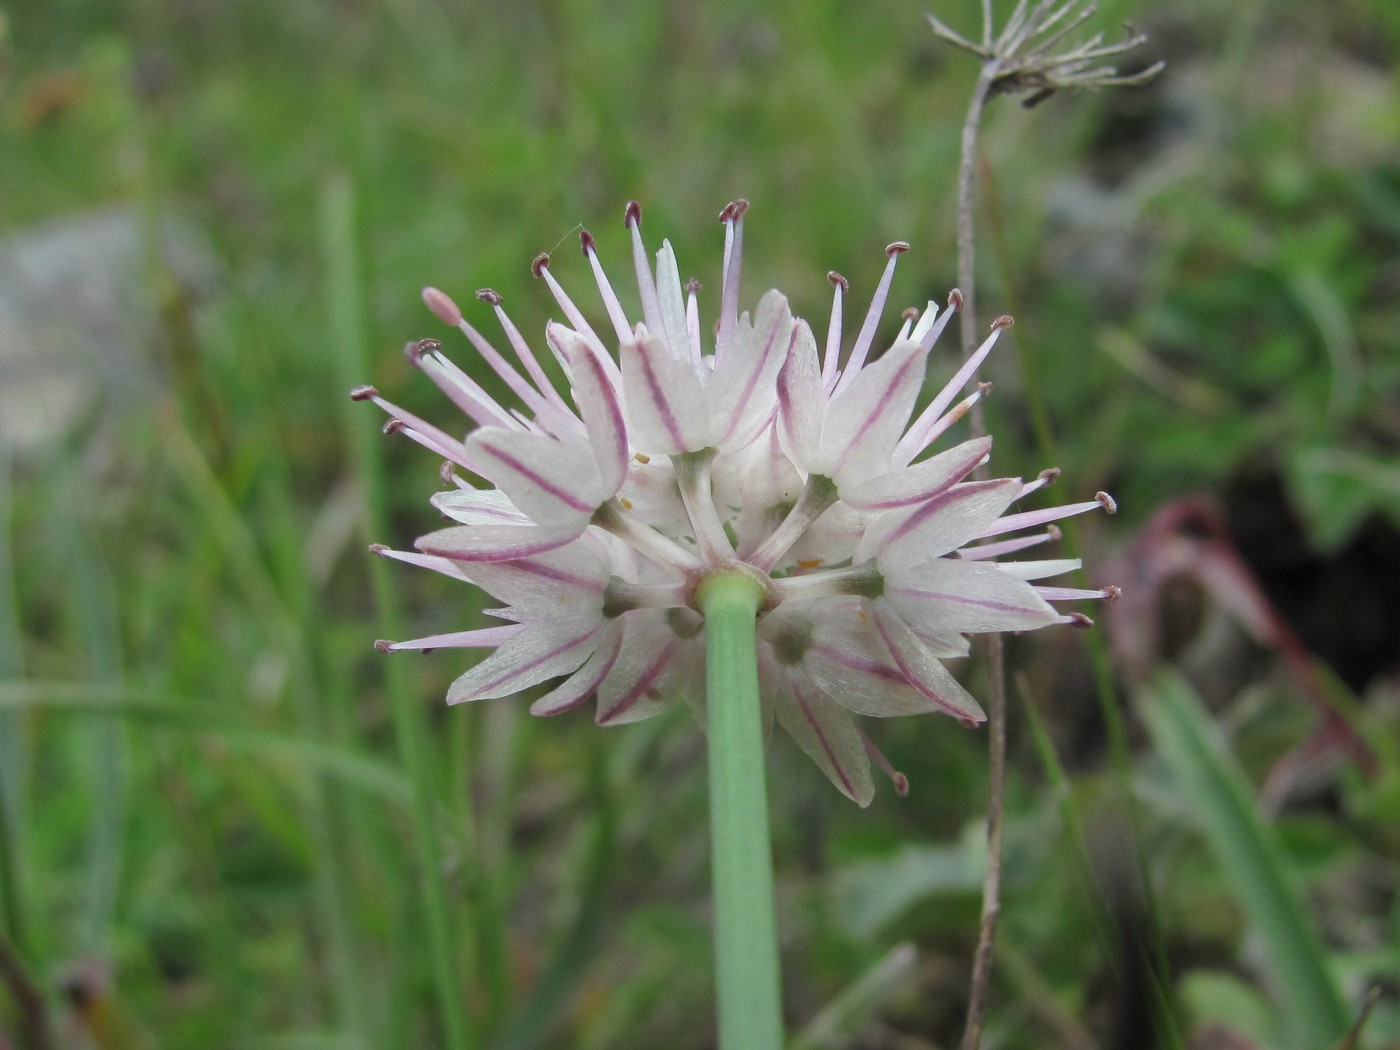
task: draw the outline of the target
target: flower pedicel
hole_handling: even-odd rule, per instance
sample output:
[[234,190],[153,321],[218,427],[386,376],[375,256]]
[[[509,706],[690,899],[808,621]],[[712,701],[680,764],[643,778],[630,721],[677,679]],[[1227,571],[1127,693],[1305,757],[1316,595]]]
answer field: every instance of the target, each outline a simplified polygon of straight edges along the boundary
[[498,698],[558,680],[530,709],[537,715],[559,714],[596,697],[596,722],[612,726],[651,717],[679,700],[704,707],[705,623],[694,598],[709,574],[739,570],[763,585],[758,654],[764,725],[775,718],[843,793],[865,806],[873,795],[871,759],[905,792],[907,785],[851,717],[945,712],[970,725],[983,721],[982,710],[942,663],[968,653],[967,634],[1089,622],[1081,613],[1060,613],[1050,603],[1114,597],[1117,589],[1085,590],[1036,583],[1079,567],[1078,560],[997,560],[1054,538],[1056,519],[1115,505],[1109,498],[1010,514],[1011,505],[1054,478],[967,480],[990,455],[991,438],[977,438],[925,457],[931,446],[988,388],[961,395],[1011,319],[998,318],[986,340],[911,423],[930,351],[961,299],[955,290],[944,310],[908,311],[895,341],[872,361],[874,341],[903,241],[888,246],[888,264],[848,354],[841,356],[846,279],[830,273],[835,298],[823,346],[778,291],[764,293],[751,313],[739,309],[745,200],[721,211],[726,233],[719,319],[712,344],[703,337],[695,280],[683,285],[669,241],[649,261],[636,202],[625,209],[643,317],[635,324],[625,315],[586,230],[580,237],[611,329],[596,330],[554,277],[547,254],[533,262],[567,320],[546,325],[546,344],[569,382],[567,399],[555,387],[492,290],[476,293],[495,313],[518,364],[508,361],[440,290],[425,289],[424,301],[442,321],[458,329],[521,403],[508,409],[447,357],[437,339],[410,343],[405,352],[476,425],[462,440],[361,387],[351,393],[388,411],[386,431],[403,433],[445,458],[443,477],[451,487],[431,500],[455,525],[419,538],[416,551],[372,550],[474,584],[502,604],[489,613],[500,625],[378,645],[384,651],[475,646],[493,651],[451,685],[449,703]]

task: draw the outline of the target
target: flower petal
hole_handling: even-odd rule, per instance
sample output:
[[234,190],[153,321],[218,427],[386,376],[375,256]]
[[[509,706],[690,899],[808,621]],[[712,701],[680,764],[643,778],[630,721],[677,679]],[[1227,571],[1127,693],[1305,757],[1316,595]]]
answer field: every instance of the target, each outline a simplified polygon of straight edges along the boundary
[[719,448],[741,448],[752,442],[773,417],[776,407],[776,380],[795,338],[792,315],[786,297],[775,291],[769,291],[760,299],[752,323],[746,316],[740,317],[735,333],[736,344],[717,362],[707,390],[713,425],[714,443]]
[[665,672],[683,644],[660,617],[644,613],[631,615],[624,620],[624,633],[620,652],[610,674],[598,689],[596,723],[601,726],[621,725],[649,718],[672,706],[678,695],[662,690]]
[[647,455],[662,456],[703,449],[710,444],[704,387],[688,359],[673,359],[661,341],[639,326],[636,340],[624,341],[620,349],[623,381],[623,392],[630,439],[635,448]]
[[430,503],[444,515],[464,525],[531,525],[530,519],[514,505],[504,493],[498,490],[454,489],[436,493],[430,499]]
[[867,613],[895,662],[910,684],[950,714],[967,723],[983,722],[986,716],[976,701],[930,652],[893,610],[882,602],[866,600],[865,605]]
[[480,472],[509,496],[512,502],[535,522],[544,526],[575,524],[581,530],[593,513],[612,494],[604,492],[597,467],[588,451],[543,435],[509,431],[498,428],[479,428],[468,437],[467,446]]
[[602,355],[591,343],[566,328],[559,335],[558,346],[565,355],[569,367],[574,400],[584,421],[600,480],[598,491],[604,500],[615,495],[625,479],[629,456],[627,432],[618,393],[610,377]]
[[566,607],[582,616],[592,616],[595,621],[601,620],[605,588],[609,577],[609,561],[602,547],[586,534],[572,542],[553,550],[528,555],[508,561],[472,563],[464,569],[473,582],[498,600],[528,613],[546,617]]
[[823,390],[815,338],[806,321],[795,321],[794,338],[784,365],[778,376],[778,396],[779,410],[777,430],[784,452],[800,470],[810,473],[825,473],[831,467],[819,461],[822,428],[826,399]]
[[850,479],[888,472],[891,465],[890,455],[906,424],[922,385],[928,351],[913,340],[896,344],[877,361],[863,368],[847,389],[832,399],[828,410],[822,437],[823,457],[832,461],[832,475],[839,484]]
[[554,677],[575,671],[594,650],[598,627],[590,626],[582,632],[574,619],[530,623],[481,662],[461,676],[450,687],[447,699],[449,704],[507,696]]
[[922,502],[950,488],[960,481],[988,456],[992,442],[989,436],[965,442],[920,463],[873,477],[855,477],[840,486],[840,498],[848,504],[863,510],[888,510]]
[[561,547],[577,538],[581,529],[571,526],[544,527],[525,525],[459,526],[433,532],[415,541],[415,546],[424,553],[469,562],[500,562],[520,559]]
[[552,716],[571,710],[587,700],[611,671],[620,651],[623,633],[621,623],[612,620],[601,629],[596,640],[597,647],[583,666],[552,691],[537,699],[530,707],[531,714],[538,716]]
[[884,645],[867,620],[861,618],[859,604],[852,602],[851,616],[840,618],[824,617],[813,631],[811,645],[801,665],[816,684],[842,707],[859,714],[875,717],[896,717],[934,712],[943,709],[909,683],[903,671],[887,656]]
[[660,314],[664,331],[656,334],[664,335],[672,357],[689,360],[685,301],[674,251],[669,241],[664,239],[662,247],[656,254],[656,282]]
[[972,539],[992,524],[1021,492],[1020,479],[999,479],[959,484],[909,510],[892,511],[876,520],[866,532],[857,548],[856,564],[876,553],[882,572],[895,573],[909,565],[944,555]]
[[1036,629],[1055,621],[1058,614],[1029,584],[1000,571],[995,565],[952,558],[940,558],[914,566],[887,577],[884,599],[914,631],[938,632],[951,631],[971,633]]
[[875,795],[869,760],[860,734],[849,715],[799,672],[790,675],[790,696],[779,695],[776,711],[777,719],[797,744],[844,794],[863,807],[868,806]]

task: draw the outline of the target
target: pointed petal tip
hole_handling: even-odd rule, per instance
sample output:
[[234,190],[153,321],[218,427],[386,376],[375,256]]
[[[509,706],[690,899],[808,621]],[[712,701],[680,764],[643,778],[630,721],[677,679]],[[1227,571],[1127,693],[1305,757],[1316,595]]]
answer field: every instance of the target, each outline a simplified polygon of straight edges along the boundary
[[462,322],[463,316],[459,307],[447,294],[436,288],[430,286],[423,289],[421,294],[424,302],[430,310],[445,324],[451,327],[456,327]]

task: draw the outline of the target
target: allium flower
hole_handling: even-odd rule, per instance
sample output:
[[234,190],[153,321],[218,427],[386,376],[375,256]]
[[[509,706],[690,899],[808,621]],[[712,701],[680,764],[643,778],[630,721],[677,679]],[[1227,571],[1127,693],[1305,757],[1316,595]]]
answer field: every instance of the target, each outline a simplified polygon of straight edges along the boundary
[[902,242],[889,246],[887,268],[850,349],[843,354],[844,278],[833,272],[834,301],[823,349],[778,291],[764,293],[752,314],[739,311],[744,200],[721,211],[726,233],[719,316],[712,344],[703,336],[695,280],[682,285],[672,247],[665,241],[651,266],[635,202],[625,210],[643,318],[634,324],[621,307],[587,231],[581,238],[611,330],[601,335],[555,279],[546,254],[533,262],[566,319],[546,325],[546,343],[568,386],[565,398],[489,289],[476,294],[494,310],[519,365],[512,364],[435,288],[423,292],[428,308],[465,338],[521,402],[504,407],[430,339],[408,345],[407,354],[477,426],[462,440],[360,387],[351,396],[375,401],[392,416],[386,430],[405,434],[444,457],[445,491],[431,501],[454,525],[418,539],[415,551],[373,550],[475,584],[499,602],[496,626],[378,645],[385,651],[473,646],[494,650],[451,685],[449,703],[498,698],[553,682],[531,707],[533,714],[559,714],[595,697],[599,725],[649,718],[677,701],[704,705],[704,623],[694,595],[710,573],[742,570],[767,592],[758,620],[760,683],[766,721],[775,718],[843,793],[865,806],[873,795],[871,762],[908,788],[851,717],[944,712],[975,726],[984,713],[943,663],[968,653],[967,635],[1089,621],[1052,603],[1111,597],[1117,592],[1044,586],[1034,582],[1079,568],[1076,560],[997,560],[1056,537],[1053,520],[1114,504],[1110,498],[1011,514],[1010,506],[1054,478],[968,480],[990,455],[991,438],[977,438],[930,455],[929,448],[988,388],[963,392],[1011,319],[1005,317],[923,411],[913,416],[932,346],[961,300],[910,312],[891,346],[872,353]]

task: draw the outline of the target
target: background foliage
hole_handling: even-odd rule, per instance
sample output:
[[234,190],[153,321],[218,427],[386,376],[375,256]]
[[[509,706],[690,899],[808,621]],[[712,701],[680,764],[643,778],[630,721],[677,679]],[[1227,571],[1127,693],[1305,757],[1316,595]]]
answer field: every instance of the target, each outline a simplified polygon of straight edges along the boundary
[[[396,348],[437,330],[416,289],[496,287],[528,334],[553,311],[527,263],[557,246],[553,271],[586,302],[577,223],[624,262],[623,202],[642,200],[651,237],[670,236],[684,265],[717,289],[723,203],[750,198],[747,288],[782,287],[800,315],[824,319],[833,267],[868,295],[892,239],[909,239],[894,298],[920,304],[953,283],[953,168],[972,60],[937,47],[917,4],[542,1],[527,3],[13,0],[0,8],[0,934],[0,1045],[25,1046],[26,988],[42,997],[64,1047],[396,1047],[443,1045],[443,973],[480,1046],[704,1047],[711,1041],[702,738],[684,714],[603,733],[582,712],[540,723],[512,701],[448,711],[439,701],[462,662],[454,653],[386,660],[370,641],[469,626],[478,609],[460,588],[404,570],[373,586],[365,542],[406,543],[429,528],[437,464],[344,397],[360,381],[442,422],[453,418]],[[1103,25],[1130,18],[1169,68],[1148,88],[991,107],[980,218],[983,310],[1017,314],[1014,345],[992,363],[991,427],[1004,473],[1063,467],[1062,494],[1113,490],[1123,511],[1068,534],[1094,583],[1138,584],[1104,633],[1049,632],[1015,644],[1006,896],[988,1046],[1323,1047],[1360,1015],[1367,992],[1400,974],[1400,686],[1400,157],[1399,8],[1382,0],[1107,3]],[[782,739],[770,757],[788,1018],[802,1046],[913,1050],[957,1041],[978,907],[985,741],[948,723],[920,720],[873,727],[914,790],[855,811]],[[1151,528],[1157,511],[1204,492],[1227,530]],[[1400,1013],[1383,995],[1358,1046],[1400,1046]],[[939,14],[966,28],[976,5],[960,0]],[[1190,571],[1148,572],[1183,549]],[[443,933],[451,964],[436,962],[429,931]]]

